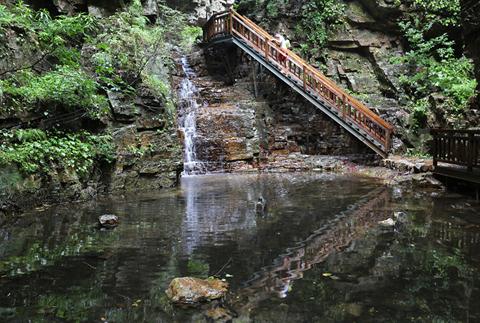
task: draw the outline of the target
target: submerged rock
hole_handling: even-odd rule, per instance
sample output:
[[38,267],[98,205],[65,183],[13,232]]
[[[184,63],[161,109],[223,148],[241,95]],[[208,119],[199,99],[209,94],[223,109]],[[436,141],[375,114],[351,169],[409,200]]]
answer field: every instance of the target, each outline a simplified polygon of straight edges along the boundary
[[394,226],[396,222],[391,218],[388,218],[388,219],[381,221],[378,222],[381,226],[386,227],[390,227]]
[[207,322],[218,322],[216,323],[225,322],[232,322],[233,317],[232,313],[228,310],[222,307],[216,307],[210,309],[205,312],[205,317],[207,320]]
[[255,209],[257,216],[264,216],[266,213],[267,204],[265,198],[262,197],[264,196],[260,196],[256,204]]
[[109,228],[113,228],[117,226],[119,222],[117,216],[112,214],[104,214],[98,218],[99,223],[101,227]]
[[202,302],[210,301],[224,297],[228,289],[228,283],[218,279],[202,279],[190,277],[182,277],[178,278],[174,278],[165,292],[169,298],[173,303],[193,305]]

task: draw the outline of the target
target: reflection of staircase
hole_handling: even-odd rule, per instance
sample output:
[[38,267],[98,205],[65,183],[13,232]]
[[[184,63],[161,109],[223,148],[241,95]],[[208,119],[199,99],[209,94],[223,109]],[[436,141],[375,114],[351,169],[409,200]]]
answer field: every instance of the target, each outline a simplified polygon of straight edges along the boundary
[[390,149],[393,126],[381,118],[360,102],[351,96],[293,52],[289,50],[283,50],[274,42],[274,38],[261,28],[247,18],[240,15],[233,10],[216,14],[210,18],[204,27],[204,42],[212,44],[220,44],[227,41],[231,41],[247,53],[336,122],[380,155],[386,158]]
[[372,228],[378,225],[379,221],[388,218],[391,213],[389,206],[389,190],[385,187],[379,187],[364,196],[328,224],[316,230],[306,239],[287,249],[273,261],[272,265],[264,267],[255,274],[253,278],[245,282],[243,288],[236,292],[240,300],[240,307],[244,309],[253,308],[263,300],[268,298],[274,293],[281,298],[285,297],[289,288],[294,281],[303,278],[303,274],[335,252],[343,250],[355,240],[362,238]]

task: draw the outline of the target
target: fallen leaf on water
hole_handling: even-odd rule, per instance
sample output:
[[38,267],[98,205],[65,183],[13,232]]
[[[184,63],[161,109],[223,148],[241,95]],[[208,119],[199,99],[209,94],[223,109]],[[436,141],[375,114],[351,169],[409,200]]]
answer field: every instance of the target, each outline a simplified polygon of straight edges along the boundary
[[324,277],[328,277],[332,276],[332,273],[326,272],[322,274]]

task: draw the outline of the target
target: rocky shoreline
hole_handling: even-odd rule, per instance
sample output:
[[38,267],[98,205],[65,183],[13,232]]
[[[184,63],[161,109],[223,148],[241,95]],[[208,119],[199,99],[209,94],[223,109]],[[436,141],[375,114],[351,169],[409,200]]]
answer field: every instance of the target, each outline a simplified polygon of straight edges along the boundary
[[[235,164],[230,164],[231,168],[210,173],[231,173],[235,174],[250,173],[277,173],[300,172],[324,172],[366,177],[378,179],[382,184],[390,186],[413,186],[417,188],[444,190],[443,184],[432,176],[431,160],[407,158],[397,156],[382,160],[367,161],[359,155],[345,156],[338,156],[304,155],[297,153],[286,155],[270,156],[267,160],[254,164],[242,162]],[[17,195],[11,200],[16,202],[2,204],[0,211],[0,226],[10,218],[14,218],[31,209],[49,207],[57,204],[86,202],[110,194],[117,194],[121,191],[106,191],[104,186],[92,182],[84,188],[73,186],[69,189],[64,189],[58,199],[48,192],[48,187],[39,190],[34,194],[26,193]],[[139,188],[136,192],[141,192],[147,190]],[[52,190],[58,194],[60,190]]]

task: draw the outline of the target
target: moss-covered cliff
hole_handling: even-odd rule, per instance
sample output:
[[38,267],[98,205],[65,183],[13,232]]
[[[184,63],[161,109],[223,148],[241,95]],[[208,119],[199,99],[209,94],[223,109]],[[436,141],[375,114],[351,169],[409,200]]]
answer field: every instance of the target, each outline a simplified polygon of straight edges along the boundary
[[0,8],[0,209],[9,210],[26,207],[40,201],[56,202],[89,198],[99,193],[120,190],[162,188],[174,185],[182,168],[181,144],[177,138],[175,105],[176,97],[171,87],[170,74],[175,67],[173,58],[188,48],[199,33],[199,28],[187,26],[187,16],[160,3],[151,4],[138,1],[119,2],[114,5],[98,1],[63,2],[11,1]]

